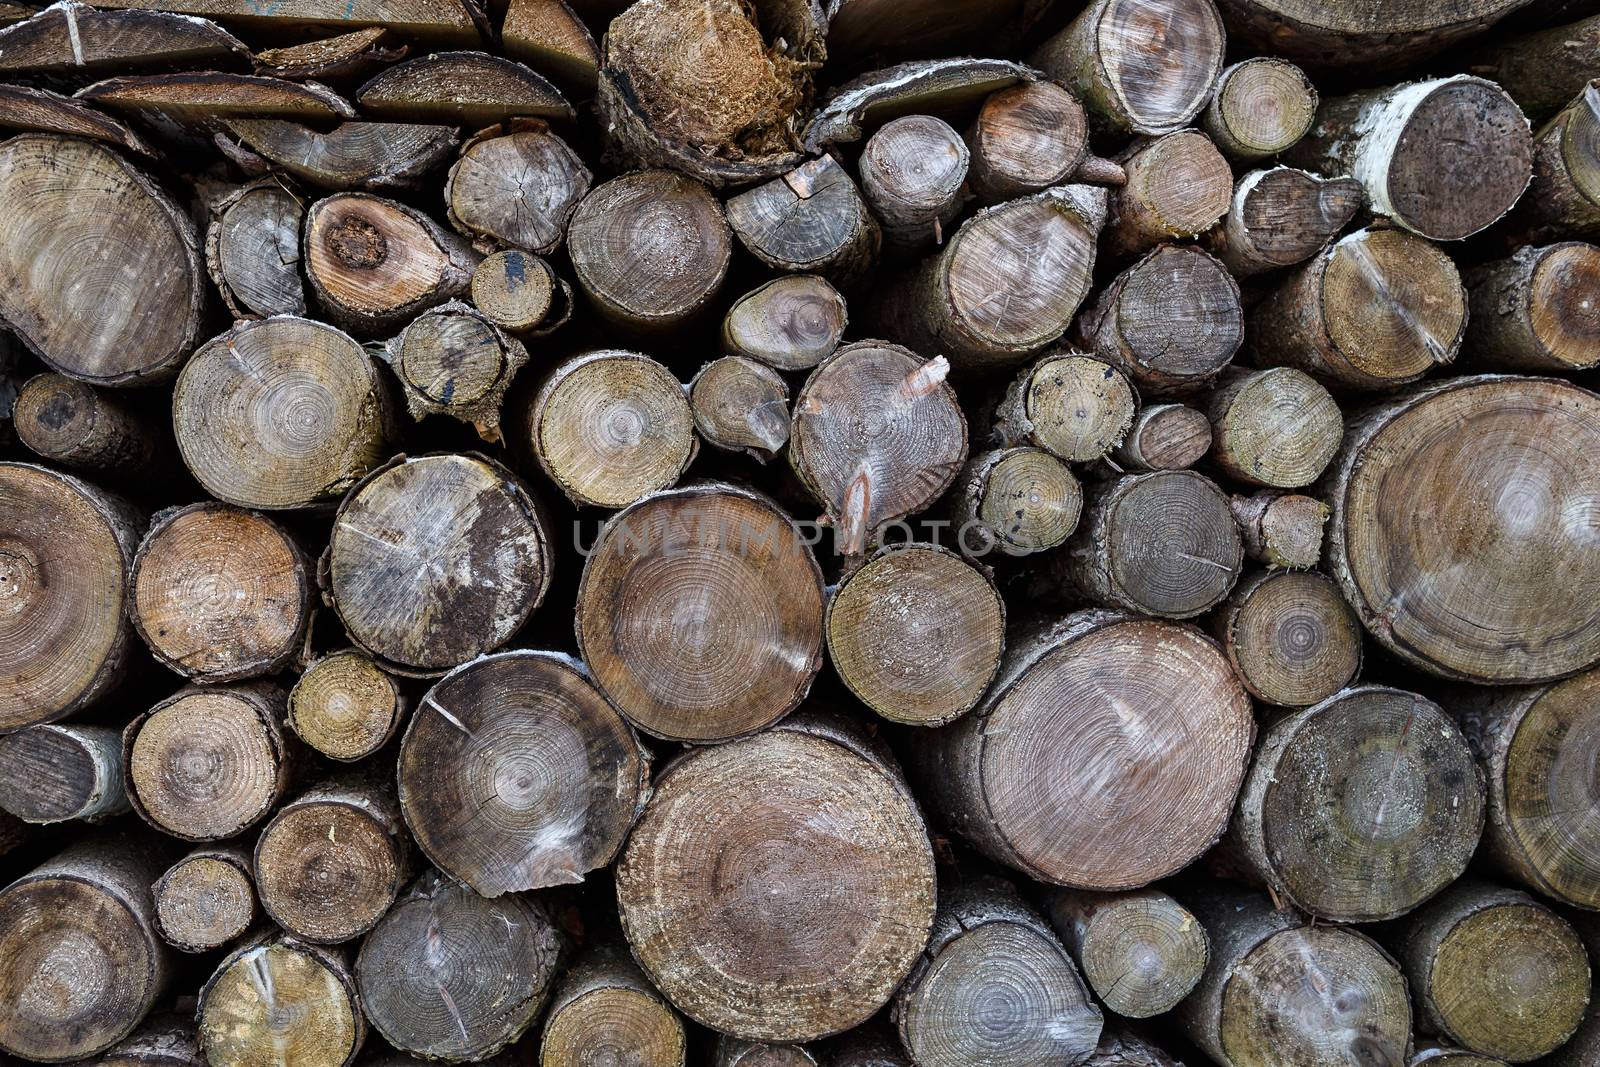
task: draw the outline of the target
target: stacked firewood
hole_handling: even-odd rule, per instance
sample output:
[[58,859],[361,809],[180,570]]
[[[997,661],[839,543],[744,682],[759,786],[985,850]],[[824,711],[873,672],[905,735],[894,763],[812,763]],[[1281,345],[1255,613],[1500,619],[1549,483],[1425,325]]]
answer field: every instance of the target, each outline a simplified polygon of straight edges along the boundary
[[1600,3],[1575,0],[507,0],[64,0],[44,9],[0,3],[0,1059],[142,1067],[412,1067],[424,1060],[575,1067],[1177,1067],[1459,1067],[1600,1065],[1600,394],[1600,45]]

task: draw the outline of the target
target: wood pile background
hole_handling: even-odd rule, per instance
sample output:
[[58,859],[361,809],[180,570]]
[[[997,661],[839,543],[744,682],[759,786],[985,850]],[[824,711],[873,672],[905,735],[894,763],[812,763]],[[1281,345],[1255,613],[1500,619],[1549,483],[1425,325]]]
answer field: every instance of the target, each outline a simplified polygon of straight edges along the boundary
[[138,1067],[413,1067],[427,1060],[555,1067],[1462,1067],[1600,1064],[1600,245],[1600,4],[1589,0],[611,0],[106,0],[0,1],[0,1060]]

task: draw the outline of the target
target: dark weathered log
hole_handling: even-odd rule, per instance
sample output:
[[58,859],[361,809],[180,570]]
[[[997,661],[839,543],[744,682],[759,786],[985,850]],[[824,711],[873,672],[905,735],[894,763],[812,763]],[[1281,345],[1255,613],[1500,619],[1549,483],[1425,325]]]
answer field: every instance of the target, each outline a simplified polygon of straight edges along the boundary
[[805,150],[818,155],[836,144],[858,141],[870,130],[894,118],[909,114],[927,114],[957,118],[989,94],[1021,82],[1037,80],[1038,71],[1007,59],[966,57],[908,62],[865,74],[832,91],[805,129]]
[[255,921],[258,912],[251,855],[244,847],[233,846],[197,848],[164,871],[151,887],[155,905],[156,928],[165,941],[184,952],[203,952],[213,950],[241,937]]
[[[1586,1067],[1600,1057],[1600,1012],[1590,1010],[1572,1038],[1544,1061],[1549,1067]],[[1589,914],[1569,913],[1572,922],[1585,944],[1592,969],[1600,960],[1600,920]],[[1451,1062],[1437,1067],[1499,1067],[1496,1063],[1483,1056],[1481,1063],[1474,1061]],[[1591,991],[1591,1009],[1596,1001]]]
[[205,1067],[205,1060],[199,1049],[193,1018],[174,1014],[157,1014],[151,1016],[129,1036],[93,1061],[96,1067]]
[[1327,390],[1304,372],[1291,367],[1274,367],[1261,370],[1225,369],[1218,379],[1218,387],[1208,400],[1208,416],[1214,432],[1210,458],[1223,473],[1240,482],[1271,488],[1299,489],[1315,482],[1337,453],[1343,434],[1343,419],[1339,407]]
[[1204,242],[1239,278],[1298,264],[1316,254],[1357,212],[1365,199],[1361,184],[1350,177],[1322,178],[1287,166],[1248,172],[1235,186],[1232,204],[1221,226],[1209,231]]
[[686,1056],[686,1032],[679,1014],[650,983],[624,946],[603,944],[589,950],[575,962],[553,992],[543,1026],[540,1050],[540,1067],[604,1067],[608,1060],[633,1067],[684,1067]]
[[1090,463],[1106,455],[1126,437],[1138,406],[1138,397],[1124,374],[1103,360],[1072,351],[1062,351],[1045,356],[1020,372],[1011,382],[994,409],[993,438],[1005,446],[1030,444],[1040,447],[1067,462]]
[[401,394],[412,418],[419,421],[428,415],[442,414],[471,425],[483,439],[493,444],[501,441],[501,403],[515,375],[528,361],[527,348],[471,307],[458,301],[451,301],[417,317],[382,352],[401,385]]
[[787,442],[790,430],[789,397],[788,387],[782,376],[765,364],[741,356],[724,356],[705,365],[690,382],[689,395],[696,431],[711,445],[728,451],[743,452],[764,463],[782,449]]
[[301,274],[301,232],[304,216],[303,200],[274,178],[262,178],[227,192],[210,205],[211,219],[206,235],[205,256],[209,274],[228,309],[236,319],[264,317],[280,314],[304,315],[307,310]]
[[155,11],[102,11],[73,0],[58,0],[38,14],[0,30],[0,71],[67,76],[146,69],[198,68],[215,69],[246,66],[249,54],[244,44],[210,21]]
[[496,246],[516,247],[539,255],[548,255],[561,246],[569,221],[590,188],[592,175],[577,154],[542,122],[527,119],[505,134],[495,127],[467,140],[446,181],[444,196],[451,224],[486,250]]
[[1593,15],[1580,21],[1512,36],[1498,35],[1466,50],[1458,59],[1464,70],[1492,81],[1507,91],[1531,120],[1544,121],[1564,108],[1575,95],[1581,93],[1600,67],[1600,15]]
[[1293,272],[1250,312],[1246,359],[1258,366],[1291,365],[1342,389],[1386,389],[1410,382],[1454,359],[1461,346],[1467,322],[1467,297],[1455,264],[1441,249],[1425,240],[1395,229],[1363,229],[1345,236]]
[[806,695],[823,658],[824,594],[821,574],[811,550],[792,520],[767,498],[729,485],[712,483],[651,495],[615,514],[602,529],[585,562],[576,605],[577,642],[598,686],[631,723],[652,735],[674,740],[709,741],[740,736],[774,723],[795,708]]
[[378,119],[463,125],[474,130],[519,118],[571,120],[575,112],[558,90],[540,75],[518,62],[479,51],[432,52],[385,69],[359,88],[352,97],[364,115]]
[[920,813],[893,760],[881,747],[849,731],[843,719],[799,716],[772,729],[728,744],[689,749],[657,778],[654,794],[630,837],[616,876],[622,926],[641,966],[681,1011],[704,1024],[751,1041],[807,1041],[862,1024],[888,1002],[926,944],[934,915],[934,857]]
[[1162,245],[1119,274],[1078,319],[1074,335],[1082,347],[1122,370],[1148,396],[1187,395],[1210,386],[1218,373],[1236,354],[1246,335],[1238,285],[1220,262],[1198,248]]
[[817,1067],[818,1061],[809,1050],[799,1045],[752,1042],[722,1034],[718,1039],[712,1067]]
[[704,185],[669,170],[634,172],[605,183],[588,193],[573,215],[568,228],[569,253],[581,288],[603,318],[615,326],[642,333],[665,331],[682,325],[704,310],[724,280],[732,250],[732,235],[721,205]]
[[454,127],[396,122],[344,122],[326,133],[298,123],[274,119],[231,119],[225,128],[254,152],[292,176],[320,188],[332,190],[406,188],[416,187],[424,175],[442,165],[456,147],[457,135]]
[[1214,94],[1202,118],[1203,128],[1222,152],[1235,162],[1252,163],[1287,151],[1309,131],[1320,101],[1314,86],[1298,66],[1273,56],[1259,56],[1232,65],[1222,72]]
[[1082,488],[1065,461],[1040,448],[1014,447],[978,453],[965,465],[950,495],[958,546],[964,553],[982,557],[995,549],[1007,555],[1020,556],[1051,550],[1064,543],[1076,527],[1082,511]]
[[934,116],[912,115],[889,121],[867,140],[858,163],[863,195],[883,224],[886,240],[897,248],[916,250],[943,243],[944,231],[961,212],[970,159],[969,147],[949,124]]
[[301,83],[255,75],[195,72],[114,77],[93,84],[74,94],[76,99],[135,118],[165,135],[182,138],[183,134],[214,131],[233,118],[267,118],[300,122],[324,122],[355,117],[356,112],[342,97],[318,83]]
[[1249,700],[1216,645],[1193,627],[1093,610],[1037,627],[1010,640],[1000,674],[976,710],[950,726],[920,736],[914,750],[922,797],[943,815],[947,824],[989,856],[1042,881],[1093,889],[1135,889],[1183,868],[1218,840],[1226,826],[1247,763],[1254,732]]
[[648,356],[618,348],[583,353],[558,365],[545,380],[522,415],[516,430],[516,445],[536,458],[545,474],[574,504],[608,508],[624,507],[653,492],[675,486],[698,451],[693,412],[683,386],[669,370]]
[[1563,110],[1540,131],[1534,143],[1534,180],[1518,211],[1516,223],[1531,231],[1532,240],[1549,240],[1570,236],[1589,237],[1600,236],[1600,79],[1593,81]]
[[1331,579],[1321,574],[1267,569],[1244,578],[1212,620],[1212,631],[1220,642],[1241,682],[1258,700],[1274,706],[1305,707],[1329,698],[1351,682],[1362,663],[1362,631],[1359,623]]
[[[1421,1040],[1414,1055],[1407,1062],[1407,1067],[1506,1067],[1503,1061],[1446,1045]],[[1566,1067],[1566,1062],[1557,1058],[1550,1061],[1553,1067]],[[1572,1061],[1576,1064],[1582,1061]]]
[[409,705],[398,681],[357,648],[347,648],[322,656],[307,667],[288,694],[286,724],[306,744],[330,759],[346,762],[362,759],[380,749],[395,735]]
[[1210,101],[1223,66],[1225,37],[1222,21],[1212,0],[1093,0],[1065,29],[1042,45],[1030,59],[1050,77],[1074,90],[1085,104],[1095,125],[1108,133],[1162,135],[1188,127]]
[[1101,253],[1107,257],[1124,261],[1146,253],[1164,242],[1194,237],[1214,227],[1229,210],[1234,180],[1227,161],[1204,133],[1190,129],[1155,138],[1136,142],[1118,158],[1126,173],[1126,182],[1111,193],[1108,219],[1101,237]]
[[163,994],[171,972],[170,953],[155,933],[150,885],[161,868],[153,852],[122,841],[88,838],[12,881],[0,896],[0,1002],[0,1050],[30,1060],[46,1062],[76,1061],[102,1052],[128,1036]]
[[1220,0],[1231,31],[1252,43],[1306,64],[1321,67],[1368,63],[1391,66],[1439,52],[1451,43],[1479,33],[1506,14],[1526,4],[1528,0],[1454,0],[1374,6],[1355,0]]
[[264,932],[244,942],[227,955],[201,989],[197,1013],[199,1038],[207,1063],[213,1067],[249,1067],[264,1063],[292,1062],[304,1067],[348,1067],[366,1039],[367,1025],[357,987],[345,957],[339,950],[311,944],[278,932]]
[[595,40],[578,14],[563,0],[509,0],[501,27],[500,43],[509,56],[527,63],[567,86],[577,90],[580,100],[594,95],[601,57]]
[[822,1063],[827,1067],[914,1067],[897,1034],[880,1022],[873,1022],[849,1031],[821,1045]]
[[254,58],[257,69],[263,74],[294,80],[327,80],[365,77],[380,67],[404,58],[411,49],[388,24],[373,26],[299,44],[257,51]]
[[1158,404],[1142,408],[1134,417],[1121,443],[1111,453],[1114,462],[1123,468],[1137,471],[1172,470],[1193,467],[1211,448],[1212,430],[1209,419],[1201,411],[1179,404]]
[[1089,1058],[1083,1062],[1082,1067],[1183,1067],[1182,1063],[1160,1048],[1120,1027],[1109,1027],[1103,1032],[1100,1044]]
[[471,280],[470,293],[472,304],[491,322],[514,335],[530,338],[541,336],[560,324],[563,313],[570,314],[572,296],[569,285],[542,259],[517,249],[507,249],[489,255],[475,267]]
[[1316,567],[1321,560],[1323,543],[1323,530],[1332,512],[1328,505],[1310,496],[1273,492],[1261,492],[1248,497],[1234,495],[1229,503],[1240,528],[1247,557],[1273,568],[1307,569]]
[[937,53],[960,49],[970,50],[993,37],[1021,13],[1019,0],[840,0],[829,24],[828,45],[831,55],[852,58],[888,51],[899,53]]
[[818,274],[845,288],[859,282],[875,265],[882,238],[879,226],[847,172],[830,155],[806,162],[768,182],[736,196],[727,202],[728,223],[746,249],[768,266],[781,272]]
[[[967,457],[967,425],[954,391],[944,380],[950,365],[941,357],[926,361],[908,349],[881,341],[860,341],[840,348],[810,372],[795,401],[789,457],[794,470],[833,526],[842,552],[859,555],[880,532],[883,526],[925,509],[951,485]],[[866,424],[876,428],[870,436],[861,432]]]
[[1288,153],[1290,163],[1328,175],[1352,175],[1364,185],[1371,211],[1419,235],[1441,241],[1459,240],[1485,229],[1506,214],[1528,186],[1532,171],[1533,143],[1526,118],[1508,94],[1494,83],[1463,74],[1446,78],[1366,91],[1323,102],[1311,132]]
[[810,369],[837,348],[848,321],[845,299],[823,278],[807,275],[779,277],[736,299],[722,322],[721,347],[726,354],[758,360],[782,371]]
[[355,28],[376,26],[430,41],[476,44],[480,37],[480,13],[464,0],[359,0],[353,8],[347,0],[292,0],[264,7],[249,0],[107,0],[97,6],[112,8],[158,9],[210,17],[228,24],[241,24],[264,30],[319,27],[341,33]]
[[1038,192],[1048,187],[1075,179],[1117,185],[1127,177],[1120,166],[1089,154],[1088,121],[1083,106],[1073,94],[1050,81],[1024,82],[988,96],[965,138],[972,154],[968,180],[973,192],[981,201],[991,204]]
[[1053,925],[1077,961],[1089,985],[1109,1009],[1125,1018],[1147,1018],[1170,1010],[1196,987],[1210,959],[1208,934],[1193,914],[1167,894],[1153,888],[1113,894],[1068,890],[1053,891],[1048,898],[1048,913]]
[[282,727],[283,691],[265,682],[231,686],[187,687],[132,720],[123,732],[124,785],[134,810],[151,825],[172,836],[193,842],[230,838],[261,820],[277,804],[298,766],[300,749]]
[[65,718],[110,692],[122,679],[133,634],[123,610],[130,564],[148,520],[129,503],[68,475],[24,463],[0,463],[0,498],[6,518],[3,546],[0,550],[0,732]]
[[79,137],[107,143],[141,155],[154,155],[154,149],[125,123],[76,100],[44,89],[0,84],[0,127]]
[[920,351],[945,355],[961,370],[1011,366],[1058,340],[1066,331],[1090,287],[1096,237],[1105,219],[1106,191],[1082,185],[1066,185],[985,209],[965,222],[942,250],[888,288],[884,322],[894,337]]
[[120,735],[108,726],[42,724],[0,737],[0,808],[29,823],[55,823],[73,819],[98,820],[128,811],[129,804],[122,780],[122,749]]
[[1600,362],[1600,248],[1575,241],[1545,246],[1520,248],[1513,257],[1482,264],[1462,276],[1468,291],[1470,310],[1463,350],[1465,360],[1475,366],[1536,372],[1585,370]]
[[16,394],[12,415],[13,429],[22,444],[45,459],[75,469],[119,474],[144,474],[152,471],[162,450],[155,426],[144,415],[110,393],[57,373],[46,373],[29,379]]

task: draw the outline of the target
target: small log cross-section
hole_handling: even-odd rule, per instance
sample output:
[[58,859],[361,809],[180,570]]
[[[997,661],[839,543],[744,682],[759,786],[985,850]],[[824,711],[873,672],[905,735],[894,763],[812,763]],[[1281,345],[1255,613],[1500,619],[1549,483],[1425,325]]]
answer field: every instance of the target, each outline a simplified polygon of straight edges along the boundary
[[422,851],[441,869],[485,896],[580,882],[586,873],[612,862],[648,791],[649,760],[632,730],[595,687],[580,664],[556,653],[515,651],[479,659],[445,676],[426,695],[407,729],[398,756],[399,797],[405,820]]
[[540,1067],[601,1067],[609,1061],[636,1067],[684,1067],[686,1055],[686,1032],[680,1015],[648,981],[624,946],[602,944],[590,950],[573,964],[553,993],[543,1027],[540,1051]]
[[1083,106],[1073,94],[1053,82],[1041,80],[1022,83],[989,95],[965,137],[971,153],[968,181],[973,192],[983,203],[996,203],[1037,192],[1073,179],[1115,185],[1126,179],[1119,166],[1089,155],[1088,122]]
[[926,946],[934,915],[934,857],[921,816],[888,752],[850,731],[843,720],[800,715],[773,729],[727,744],[690,749],[664,771],[616,870],[618,901],[624,931],[641,966],[679,1009],[702,1024],[751,1041],[807,1041],[864,1023],[887,1003]]
[[1352,219],[1363,203],[1364,194],[1360,183],[1349,177],[1323,178],[1287,166],[1248,172],[1235,184],[1232,204],[1220,227],[1207,232],[1204,244],[1238,277],[1246,277],[1300,263],[1314,255]]
[[1530,372],[1566,372],[1589,369],[1600,363],[1600,248],[1580,242],[1564,242],[1542,247],[1524,247],[1510,258],[1487,263],[1466,272],[1463,277],[1469,293],[1470,313],[1463,348],[1464,359],[1479,367]]
[[789,390],[782,376],[768,365],[741,356],[724,356],[705,365],[690,382],[689,397],[696,430],[707,443],[727,451],[742,452],[764,462],[779,452],[787,442],[790,433]]
[[718,1040],[712,1067],[817,1067],[819,1061],[813,1053],[803,1046],[750,1041],[722,1034]]
[[243,936],[255,920],[258,913],[251,856],[243,847],[201,847],[189,853],[162,873],[151,888],[155,904],[157,929],[163,939],[181,951],[197,953],[216,949]]
[[1238,482],[1272,488],[1304,488],[1317,480],[1338,451],[1344,429],[1341,411],[1329,391],[1304,372],[1291,367],[1275,367],[1262,370],[1228,369],[1218,378],[1219,386],[1209,399],[1208,408],[1213,431],[1211,459],[1222,472]]
[[263,933],[240,944],[224,959],[199,992],[198,1036],[207,1062],[214,1067],[251,1067],[268,1062],[292,1062],[303,1067],[348,1067],[365,1041],[367,1026],[356,984],[345,957],[338,950],[310,944],[281,933]]
[[120,735],[110,727],[73,724],[44,724],[0,736],[0,809],[31,823],[56,823],[72,819],[98,820],[128,811],[129,804],[121,776],[122,751]]
[[417,317],[382,350],[401,385],[402,396],[413,419],[420,420],[430,414],[443,414],[471,425],[487,441],[497,443],[501,438],[500,411],[503,398],[518,370],[527,363],[528,354],[521,342],[505,333],[476,310],[458,301],[451,301]]
[[720,346],[725,354],[755,359],[781,371],[810,369],[836,349],[847,325],[847,311],[844,299],[825,279],[811,275],[791,275],[774,279],[734,300],[723,321]]
[[300,269],[304,206],[302,200],[276,179],[265,178],[230,191],[213,205],[205,250],[208,272],[229,311],[237,318],[265,317],[278,314],[304,315],[307,309]]
[[883,220],[886,239],[897,248],[918,249],[941,243],[946,229],[959,214],[963,205],[962,189],[968,174],[970,151],[958,133],[942,120],[932,116],[914,115],[891,120],[872,135],[864,146],[858,167],[864,195],[878,217]]
[[1222,72],[1214,95],[1203,117],[1203,127],[1224,154],[1236,162],[1250,163],[1285,152],[1310,130],[1320,97],[1302,70],[1285,60],[1260,55],[1232,65]]
[[882,240],[879,224],[846,171],[830,155],[806,162],[769,182],[734,197],[727,202],[727,220],[743,246],[766,265],[780,272],[818,274],[843,288],[853,287],[875,264]]
[[1517,222],[1530,228],[1536,238],[1544,240],[1565,236],[1600,237],[1600,79],[1590,82],[1581,93],[1539,132],[1534,145],[1534,181],[1519,210]]
[[363,759],[380,749],[397,731],[408,705],[399,682],[358,649],[347,648],[322,656],[306,668],[288,695],[286,724],[307,745],[329,759],[345,762]]
[[1106,455],[1124,439],[1135,416],[1139,399],[1125,375],[1107,362],[1078,352],[1064,351],[1048,355],[1022,370],[1011,382],[994,412],[994,438],[1007,447],[1031,443],[1070,463],[1090,463]]
[[1126,182],[1110,196],[1110,213],[1102,237],[1101,253],[1110,259],[1126,261],[1170,240],[1191,238],[1213,228],[1229,210],[1234,179],[1227,161],[1207,136],[1197,130],[1186,130],[1133,144],[1119,159],[1126,173]]
[[1241,682],[1256,700],[1275,706],[1306,707],[1332,696],[1352,681],[1362,662],[1362,629],[1333,581],[1320,573],[1264,569],[1242,580],[1212,620],[1212,628]]
[[17,393],[12,414],[14,431],[22,444],[47,460],[77,469],[108,472],[112,476],[149,473],[164,457],[161,440],[153,421],[108,390],[102,390],[61,374],[47,373],[30,377]]
[[1142,407],[1135,416],[1122,442],[1111,453],[1113,460],[1125,470],[1141,471],[1185,469],[1193,466],[1208,453],[1212,440],[1212,429],[1208,418],[1200,411],[1183,405],[1167,403]]
[[471,302],[483,316],[500,328],[516,336],[529,339],[546,334],[560,325],[562,316],[570,311],[572,295],[568,283],[558,277],[546,261],[517,249],[507,249],[489,255],[475,267],[470,284]]
[[1040,448],[1017,447],[980,452],[967,463],[950,494],[958,548],[968,555],[983,556],[994,550],[1013,556],[1023,556],[1056,548],[1067,540],[1080,520],[1083,498],[1082,487],[1064,460]]
[[1209,940],[1205,929],[1190,911],[1167,894],[1150,888],[1121,893],[1100,893],[1060,889],[1049,896],[1048,913],[1052,923],[1079,964],[1087,981],[1107,1007],[1124,1018],[1148,1018],[1170,1010],[1194,989],[1209,962]]
[[1271,568],[1307,569],[1316,567],[1322,558],[1324,528],[1332,512],[1327,504],[1311,496],[1267,491],[1248,496],[1235,496],[1230,499],[1230,507],[1239,525],[1247,557]]
[[462,233],[481,244],[511,246],[539,255],[548,255],[560,247],[573,213],[590,188],[593,175],[563,139],[540,123],[525,122],[504,135],[493,129],[468,140],[448,175],[444,195],[452,224]]
[[791,519],[768,498],[726,484],[708,483],[649,496],[617,513],[603,526],[584,565],[576,603],[576,639],[597,685],[630,722],[652,736],[689,741],[713,741],[736,737],[770,725],[792,711],[806,695],[821,664],[824,626],[824,588],[815,557]]
[[[411,47],[400,40],[391,23],[343,32],[302,43],[256,51],[252,59],[259,72],[276,77],[295,80],[315,79],[324,82],[337,79],[366,77],[385,64],[405,58]],[[459,14],[466,15],[465,5],[457,8]],[[454,7],[458,1],[447,0],[448,5]]]

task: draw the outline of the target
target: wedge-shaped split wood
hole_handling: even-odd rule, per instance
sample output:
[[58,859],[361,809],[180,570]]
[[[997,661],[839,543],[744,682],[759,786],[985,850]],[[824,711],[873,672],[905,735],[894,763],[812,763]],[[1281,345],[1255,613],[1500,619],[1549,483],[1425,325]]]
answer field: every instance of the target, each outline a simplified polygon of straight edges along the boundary
[[325,132],[292,121],[247,118],[227,120],[226,128],[250,150],[297,179],[316,187],[329,190],[407,188],[418,185],[425,174],[442,165],[456,147],[457,135],[452,126],[360,121],[345,122]]
[[462,125],[477,129],[518,118],[532,118],[570,121],[576,116],[572,107],[554,86],[541,76],[520,63],[483,52],[457,51],[430,53],[383,70],[355,92],[353,99],[364,115],[377,119]]
[[197,68],[214,70],[247,66],[250,54],[244,44],[210,20],[160,11],[102,10],[71,0],[59,0],[37,14],[0,30],[0,71],[65,76],[106,73],[145,69]]

